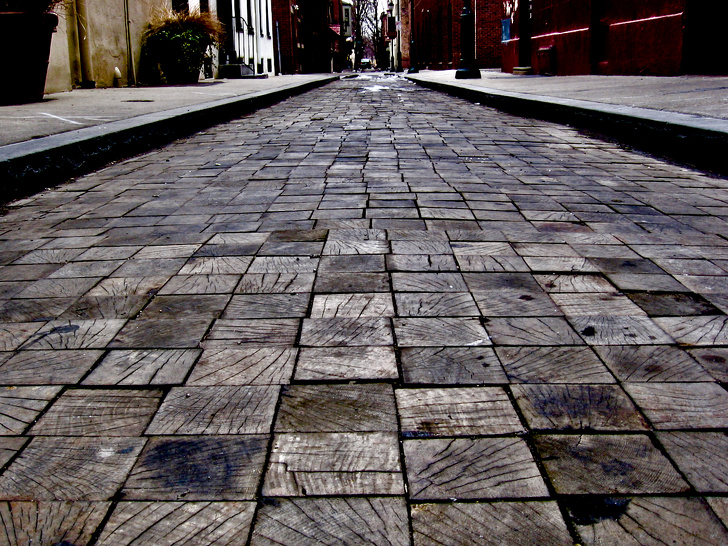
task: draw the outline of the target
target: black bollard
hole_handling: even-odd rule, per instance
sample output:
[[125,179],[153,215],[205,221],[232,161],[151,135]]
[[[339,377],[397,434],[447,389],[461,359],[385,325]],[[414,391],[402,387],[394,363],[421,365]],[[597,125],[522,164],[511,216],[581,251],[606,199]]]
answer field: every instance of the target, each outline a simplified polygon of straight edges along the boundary
[[455,75],[456,79],[481,79],[480,70],[477,68],[475,60],[475,17],[471,7],[471,0],[465,0],[460,19],[461,47],[461,56],[460,63]]

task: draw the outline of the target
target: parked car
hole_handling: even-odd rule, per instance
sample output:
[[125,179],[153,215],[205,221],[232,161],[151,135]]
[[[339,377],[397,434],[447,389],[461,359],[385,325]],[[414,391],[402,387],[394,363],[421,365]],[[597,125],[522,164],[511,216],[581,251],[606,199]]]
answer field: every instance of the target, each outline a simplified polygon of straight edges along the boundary
[[370,69],[372,68],[372,63],[371,59],[367,58],[362,58],[360,62],[360,68],[361,70]]

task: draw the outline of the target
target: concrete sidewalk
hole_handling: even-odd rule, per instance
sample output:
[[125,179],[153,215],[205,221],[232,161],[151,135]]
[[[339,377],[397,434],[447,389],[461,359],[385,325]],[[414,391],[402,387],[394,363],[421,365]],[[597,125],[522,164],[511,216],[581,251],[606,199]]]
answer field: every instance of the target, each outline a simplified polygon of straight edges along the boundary
[[728,173],[728,161],[724,152],[728,147],[728,77],[702,76],[660,77],[626,76],[577,76],[563,77],[519,76],[484,70],[482,80],[455,80],[455,71],[427,71],[408,77],[419,84],[519,115],[567,124],[593,131],[637,148],[675,160],[724,174]]
[[285,76],[267,79],[211,80],[188,86],[176,86],[83,90],[47,95],[45,101],[23,105],[0,106],[0,179],[2,183],[4,200],[26,195],[77,175],[84,174],[111,162],[135,155],[195,132],[338,79],[337,74]]

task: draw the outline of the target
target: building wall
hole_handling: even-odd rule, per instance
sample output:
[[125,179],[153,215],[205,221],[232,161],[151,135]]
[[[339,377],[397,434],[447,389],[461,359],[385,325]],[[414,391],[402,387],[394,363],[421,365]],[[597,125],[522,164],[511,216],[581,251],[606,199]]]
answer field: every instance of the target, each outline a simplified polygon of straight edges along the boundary
[[501,66],[501,21],[502,1],[484,0],[474,0],[476,24],[476,57],[477,65],[481,68],[495,68]]

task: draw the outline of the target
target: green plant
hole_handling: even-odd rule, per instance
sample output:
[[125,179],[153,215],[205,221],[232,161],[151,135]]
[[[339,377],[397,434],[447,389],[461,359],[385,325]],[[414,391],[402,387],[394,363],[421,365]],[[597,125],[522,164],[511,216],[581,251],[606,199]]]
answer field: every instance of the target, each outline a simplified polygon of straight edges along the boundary
[[191,11],[175,12],[167,9],[158,11],[145,33],[142,54],[142,80],[146,83],[166,83],[175,84],[196,82],[205,57],[211,47],[221,45],[224,35],[222,24],[208,12]]

